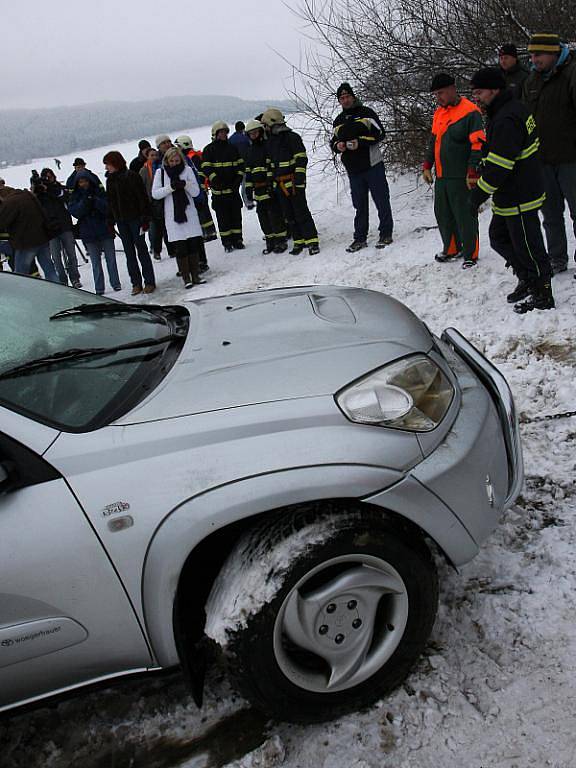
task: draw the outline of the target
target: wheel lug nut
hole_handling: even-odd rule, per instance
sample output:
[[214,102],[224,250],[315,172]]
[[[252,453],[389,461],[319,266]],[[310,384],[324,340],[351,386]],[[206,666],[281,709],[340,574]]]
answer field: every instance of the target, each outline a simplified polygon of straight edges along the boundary
[[358,618],[352,622],[352,627],[355,629],[359,629],[362,625],[362,620]]
[[326,612],[330,614],[335,612],[336,610],[336,604],[332,603],[326,607]]
[[318,630],[320,635],[326,635],[329,629],[327,625],[321,625]]
[[349,610],[353,610],[356,609],[357,605],[357,601],[355,600],[351,600],[347,603],[347,607]]
[[337,634],[335,638],[335,642],[336,644],[340,644],[344,641],[345,637],[343,634]]

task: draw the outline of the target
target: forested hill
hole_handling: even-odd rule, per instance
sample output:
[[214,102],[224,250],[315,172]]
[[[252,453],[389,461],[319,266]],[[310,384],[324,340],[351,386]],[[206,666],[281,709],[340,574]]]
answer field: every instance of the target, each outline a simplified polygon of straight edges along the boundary
[[286,112],[293,111],[294,107],[290,101],[273,100],[250,101],[230,96],[191,96],[187,95],[135,102],[108,101],[85,105],[34,110],[30,109],[0,110],[0,167],[29,161],[35,158],[65,154],[147,136],[210,124],[219,118],[233,124],[237,120],[246,120],[257,115],[269,106],[276,106]]

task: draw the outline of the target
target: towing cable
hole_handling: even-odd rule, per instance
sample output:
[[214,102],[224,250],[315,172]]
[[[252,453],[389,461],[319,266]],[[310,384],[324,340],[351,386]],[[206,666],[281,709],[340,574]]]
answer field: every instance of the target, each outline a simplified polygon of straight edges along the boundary
[[519,417],[519,424],[527,424],[532,423],[543,422],[568,418],[576,416],[576,410],[573,410],[560,413],[541,416],[529,417]]

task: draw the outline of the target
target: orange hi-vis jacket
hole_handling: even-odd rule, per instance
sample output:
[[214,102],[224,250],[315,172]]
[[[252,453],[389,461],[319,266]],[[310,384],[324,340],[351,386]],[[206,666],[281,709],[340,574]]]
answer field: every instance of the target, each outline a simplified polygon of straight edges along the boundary
[[437,108],[433,118],[432,131],[423,166],[426,170],[435,166],[436,178],[457,179],[465,179],[470,169],[476,169],[482,158],[482,145],[486,140],[481,113],[478,107],[462,96],[456,105]]

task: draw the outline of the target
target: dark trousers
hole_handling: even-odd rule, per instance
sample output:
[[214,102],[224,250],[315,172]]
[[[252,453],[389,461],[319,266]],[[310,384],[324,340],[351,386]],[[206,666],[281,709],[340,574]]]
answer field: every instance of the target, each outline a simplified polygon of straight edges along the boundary
[[568,261],[568,253],[564,214],[567,203],[573,225],[573,229],[576,237],[576,162],[555,165],[547,164],[542,165],[543,170],[546,198],[542,207],[544,226],[550,261],[553,267],[560,268],[566,268]]
[[389,189],[383,162],[373,165],[369,170],[355,174],[349,174],[350,187],[352,202],[356,212],[354,220],[354,240],[363,241],[367,239],[369,227],[369,192],[378,211],[379,221],[379,231],[380,237],[391,237],[393,230],[393,219],[391,210]]
[[272,198],[257,201],[256,206],[257,214],[262,231],[266,239],[266,249],[271,250],[277,245],[286,243],[287,235],[286,223],[282,211],[281,205],[277,198],[273,196]]
[[434,212],[438,224],[443,245],[443,253],[451,255],[461,252],[464,259],[477,259],[479,249],[478,226],[478,219],[468,202],[470,193],[466,186],[466,179],[450,179],[440,178],[435,180],[434,195]]
[[155,254],[160,254],[162,250],[162,246],[163,234],[165,230],[164,223],[164,219],[159,217],[153,217],[150,221],[150,225],[148,233],[151,251]]
[[140,234],[141,222],[137,219],[130,221],[117,223],[119,235],[122,241],[127,263],[127,267],[131,281],[132,287],[142,287],[142,281],[147,286],[155,286],[155,276],[153,267],[149,252],[145,241],[144,234]]
[[294,245],[307,246],[318,244],[319,240],[317,230],[313,219],[308,207],[305,190],[301,188],[296,188],[294,195],[289,188],[288,192],[291,194],[286,195],[282,194],[280,198],[284,217],[289,224],[292,234]]
[[242,242],[242,201],[238,191],[234,191],[234,193],[225,195],[217,196],[213,195],[212,200],[212,207],[216,214],[221,241],[224,247],[233,246]]
[[187,238],[186,240],[176,241],[172,243],[177,261],[178,269],[185,284],[192,282],[199,283],[199,257],[201,248],[203,248],[203,240],[201,236]]
[[202,203],[196,205],[199,221],[202,229],[204,241],[209,241],[217,239],[216,229],[210,210],[207,199]]
[[491,247],[505,259],[506,263],[511,266],[518,279],[534,284],[549,280],[551,276],[550,264],[544,243],[538,212],[537,210],[513,216],[503,216],[493,215],[489,229],[489,236]]

